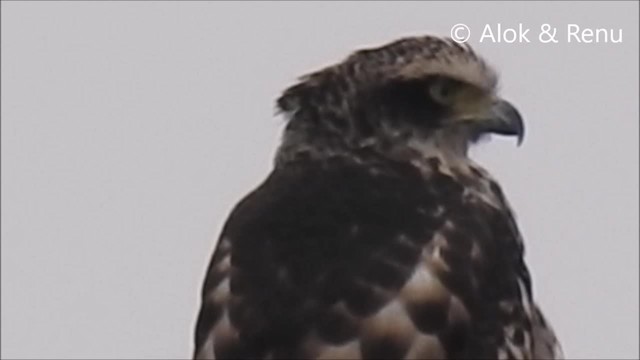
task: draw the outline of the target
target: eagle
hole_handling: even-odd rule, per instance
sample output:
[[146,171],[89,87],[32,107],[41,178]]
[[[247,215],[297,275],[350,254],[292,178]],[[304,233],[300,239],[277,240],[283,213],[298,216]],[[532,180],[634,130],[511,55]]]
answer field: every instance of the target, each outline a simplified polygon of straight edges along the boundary
[[339,63],[302,76],[276,100],[278,111],[287,121],[272,169],[265,181],[236,205],[224,226],[206,273],[195,331],[194,359],[559,359],[564,355],[553,331],[534,300],[530,273],[524,259],[523,240],[510,205],[495,178],[468,156],[469,147],[494,134],[516,137],[519,145],[524,135],[523,119],[514,105],[498,96],[497,72],[467,44],[436,36],[404,37],[378,47],[358,50]]

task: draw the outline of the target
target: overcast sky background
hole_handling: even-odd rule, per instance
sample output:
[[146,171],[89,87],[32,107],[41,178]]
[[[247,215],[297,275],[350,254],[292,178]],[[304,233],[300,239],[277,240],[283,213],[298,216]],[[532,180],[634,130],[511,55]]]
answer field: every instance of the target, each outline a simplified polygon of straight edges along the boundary
[[[499,179],[516,211],[527,246],[527,258],[534,280],[535,296],[555,328],[569,358],[638,358],[638,95],[638,2],[583,2],[343,3],[75,2],[2,2],[2,231],[2,358],[186,358],[191,356],[193,330],[203,275],[221,227],[233,205],[267,176],[283,124],[274,114],[274,99],[296,76],[340,60],[357,47],[377,46],[405,35],[432,34],[447,36],[452,25],[464,22],[472,31],[470,42],[502,75],[502,95],[518,106],[527,122],[527,138],[519,149],[511,139],[497,139],[474,150],[474,157]],[[565,29],[570,22],[585,28],[622,28],[622,43],[567,43]],[[496,24],[530,27],[529,44],[478,42],[482,27]],[[541,44],[536,33],[545,22],[558,27],[558,44]]]

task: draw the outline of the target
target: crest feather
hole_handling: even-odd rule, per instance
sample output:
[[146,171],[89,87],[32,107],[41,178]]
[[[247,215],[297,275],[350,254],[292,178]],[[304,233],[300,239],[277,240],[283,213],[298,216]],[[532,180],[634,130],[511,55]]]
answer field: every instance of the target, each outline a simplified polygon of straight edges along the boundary
[[390,82],[423,78],[434,75],[440,75],[464,82],[487,91],[492,91],[497,87],[498,77],[494,70],[466,44],[459,44],[450,39],[431,36],[420,36],[401,39],[376,48],[364,49],[356,51],[340,63],[300,77],[299,83],[288,88],[278,100],[278,105],[282,111],[292,111],[306,105],[344,106],[359,92],[376,87],[381,87]]

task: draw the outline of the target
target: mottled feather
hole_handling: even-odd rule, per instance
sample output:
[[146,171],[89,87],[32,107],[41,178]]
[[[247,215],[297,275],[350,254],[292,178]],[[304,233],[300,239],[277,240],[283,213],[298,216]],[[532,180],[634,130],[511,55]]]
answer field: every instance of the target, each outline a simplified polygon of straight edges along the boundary
[[483,169],[466,156],[468,138],[465,132],[437,130],[436,124],[443,110],[420,95],[425,81],[435,76],[450,78],[493,94],[498,84],[495,72],[468,47],[430,36],[402,39],[382,47],[358,51],[339,64],[303,77],[299,83],[287,89],[277,103],[289,120],[272,174],[236,206],[227,221],[207,271],[197,323],[194,359],[280,358],[347,359],[554,359],[562,357],[556,338],[533,299],[530,275],[524,261],[524,246],[512,212],[498,183]]

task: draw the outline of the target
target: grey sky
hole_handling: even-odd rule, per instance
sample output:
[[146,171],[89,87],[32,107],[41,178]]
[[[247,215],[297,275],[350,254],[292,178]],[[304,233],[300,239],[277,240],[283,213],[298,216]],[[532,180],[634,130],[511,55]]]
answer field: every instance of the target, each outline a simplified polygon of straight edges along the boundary
[[[464,22],[472,32],[470,43],[498,69],[502,77],[502,95],[518,106],[527,121],[527,138],[520,149],[512,141],[498,138],[474,150],[474,157],[500,180],[515,210],[527,245],[527,259],[533,274],[535,295],[555,328],[569,358],[638,358],[638,2],[566,2],[359,3],[83,2],[2,2],[2,358],[189,358],[199,290],[217,235],[232,206],[268,174],[283,121],[273,115],[273,99],[298,75],[342,59],[353,49],[381,44],[402,36],[431,33],[448,36],[452,25]],[[622,28],[622,43],[574,43],[561,36],[558,43],[543,44],[534,35],[545,22],[557,26],[560,36],[571,23],[586,28]],[[529,44],[479,42],[480,33],[486,24],[530,28]]]

